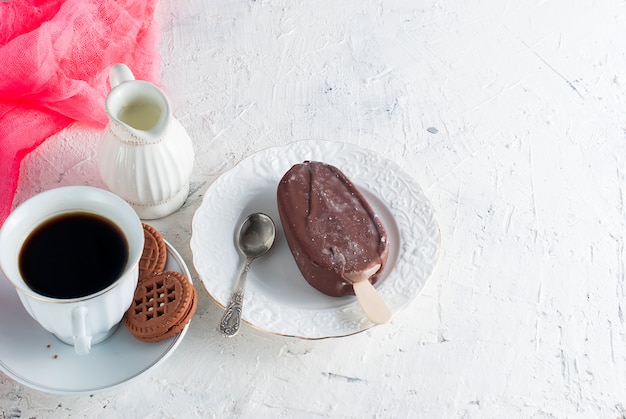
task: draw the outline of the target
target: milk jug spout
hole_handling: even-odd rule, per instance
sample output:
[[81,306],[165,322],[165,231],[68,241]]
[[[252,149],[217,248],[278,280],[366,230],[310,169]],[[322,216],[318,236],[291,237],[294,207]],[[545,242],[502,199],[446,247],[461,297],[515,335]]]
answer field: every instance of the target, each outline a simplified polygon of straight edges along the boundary
[[109,75],[109,79],[110,87],[113,88],[125,81],[135,80],[134,74],[132,72],[129,67],[124,64],[118,63],[113,66],[110,71]]
[[125,64],[115,64],[110,71],[109,78],[111,89],[105,104],[109,122],[104,132],[98,151],[98,168],[104,182],[110,190],[123,198],[131,204],[141,218],[146,219],[160,218],[170,214],[182,206],[187,196],[189,188],[189,178],[193,165],[194,155],[192,141],[185,129],[172,115],[170,103],[163,91],[153,84],[142,80],[136,80],[131,70]]
[[112,90],[106,98],[106,110],[113,131],[125,131],[129,134],[120,133],[119,135],[136,137],[147,143],[158,141],[170,124],[171,114],[169,101],[163,92],[156,86],[148,82],[135,80],[134,76],[130,69],[124,64],[117,64],[111,68],[109,79]]

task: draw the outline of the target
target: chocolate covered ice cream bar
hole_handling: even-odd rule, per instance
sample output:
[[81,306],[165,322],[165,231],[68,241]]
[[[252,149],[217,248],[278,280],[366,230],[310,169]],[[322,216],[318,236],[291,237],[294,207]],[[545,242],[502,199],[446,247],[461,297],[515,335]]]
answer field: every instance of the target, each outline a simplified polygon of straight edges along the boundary
[[370,270],[376,265],[381,265],[369,279],[373,285],[378,280],[386,264],[389,252],[389,242],[386,230],[360,191],[337,167],[320,162],[306,161],[292,167],[282,178],[277,189],[277,202],[281,223],[291,252],[300,271],[309,284],[321,292],[331,296],[341,296],[354,294],[352,283],[349,279],[362,272]]

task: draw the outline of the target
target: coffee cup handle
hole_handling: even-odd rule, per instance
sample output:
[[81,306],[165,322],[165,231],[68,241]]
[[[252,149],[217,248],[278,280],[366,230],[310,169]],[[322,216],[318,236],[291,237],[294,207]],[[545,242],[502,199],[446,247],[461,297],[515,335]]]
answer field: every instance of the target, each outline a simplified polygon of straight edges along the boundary
[[90,351],[92,337],[87,335],[86,330],[86,318],[89,310],[84,306],[73,308],[72,313],[72,330],[74,338],[74,344],[75,352],[79,355],[87,355]]

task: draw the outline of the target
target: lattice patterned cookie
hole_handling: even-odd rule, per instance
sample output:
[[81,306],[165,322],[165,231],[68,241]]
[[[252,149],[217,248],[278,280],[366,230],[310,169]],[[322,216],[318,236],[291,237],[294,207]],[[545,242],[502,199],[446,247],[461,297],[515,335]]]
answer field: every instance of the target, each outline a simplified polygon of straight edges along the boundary
[[147,224],[143,223],[144,237],[144,246],[142,255],[139,262],[139,280],[140,282],[154,273],[161,272],[165,269],[167,258],[167,250],[165,242],[160,233],[153,227]]
[[124,324],[135,337],[143,341],[152,342],[160,341],[171,337],[182,331],[195,312],[197,303],[196,292],[194,287],[184,275],[178,272],[166,271],[153,274],[143,279],[138,285],[131,305],[124,316]]

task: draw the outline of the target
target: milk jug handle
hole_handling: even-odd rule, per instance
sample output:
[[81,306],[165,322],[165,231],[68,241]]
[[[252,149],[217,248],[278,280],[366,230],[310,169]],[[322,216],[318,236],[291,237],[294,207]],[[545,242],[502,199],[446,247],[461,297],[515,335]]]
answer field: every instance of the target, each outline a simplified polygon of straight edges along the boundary
[[109,76],[109,80],[111,88],[113,88],[122,83],[126,81],[135,80],[135,78],[132,72],[129,67],[124,64],[120,64],[118,63],[113,66],[110,71]]

